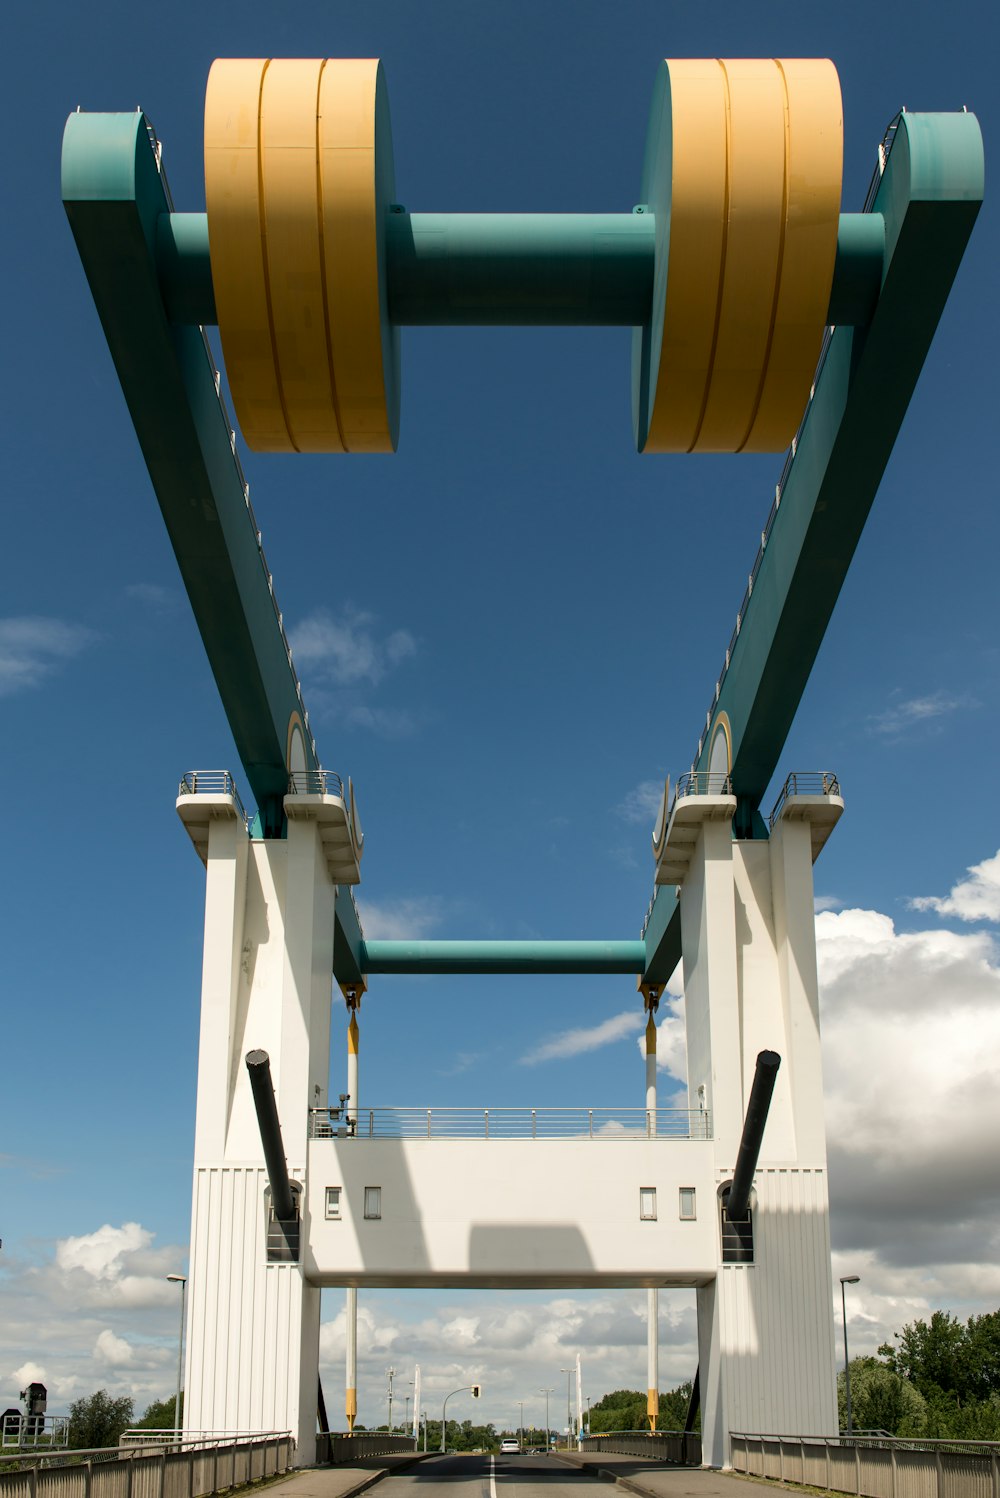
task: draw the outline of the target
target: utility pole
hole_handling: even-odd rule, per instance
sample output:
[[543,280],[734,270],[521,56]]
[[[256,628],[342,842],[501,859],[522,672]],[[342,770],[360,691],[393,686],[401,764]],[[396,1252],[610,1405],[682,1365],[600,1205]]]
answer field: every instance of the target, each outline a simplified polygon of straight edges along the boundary
[[547,1455],[551,1445],[551,1434],[549,1422],[549,1395],[554,1391],[550,1388],[542,1388],[538,1391],[545,1396],[546,1450]]

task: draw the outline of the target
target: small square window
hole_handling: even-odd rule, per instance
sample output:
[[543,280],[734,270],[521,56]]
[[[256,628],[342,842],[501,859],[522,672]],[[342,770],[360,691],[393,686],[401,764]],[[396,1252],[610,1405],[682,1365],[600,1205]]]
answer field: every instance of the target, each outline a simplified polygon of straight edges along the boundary
[[681,1220],[696,1220],[696,1187],[679,1187],[679,1216]]
[[364,1200],[364,1218],[375,1220],[381,1219],[381,1188],[377,1186],[366,1186]]
[[657,1216],[656,1199],[656,1188],[646,1187],[640,1189],[640,1220],[656,1220]]
[[341,1216],[341,1187],[326,1187],[325,1192],[325,1216],[327,1220],[339,1220]]

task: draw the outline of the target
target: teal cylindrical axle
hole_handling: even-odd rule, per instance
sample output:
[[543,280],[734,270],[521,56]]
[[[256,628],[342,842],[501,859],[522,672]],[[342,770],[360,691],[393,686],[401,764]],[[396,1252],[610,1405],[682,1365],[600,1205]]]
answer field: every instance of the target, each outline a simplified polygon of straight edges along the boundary
[[641,325],[649,317],[653,290],[655,223],[650,214],[480,214],[391,212],[387,222],[387,271],[389,316],[396,325]]
[[555,974],[641,974],[645,969],[645,946],[642,940],[593,941],[386,941],[363,942],[360,965],[364,974]]
[[[655,221],[652,214],[500,214],[409,213],[393,209],[387,218],[386,273],[390,320],[398,326],[567,325],[641,326],[649,317],[652,302]],[[207,214],[162,214],[157,224],[157,264],[166,308],[172,322],[211,325],[217,321],[212,283]],[[884,225],[880,214],[841,215],[828,322],[863,325],[871,315],[881,287],[884,253]]]

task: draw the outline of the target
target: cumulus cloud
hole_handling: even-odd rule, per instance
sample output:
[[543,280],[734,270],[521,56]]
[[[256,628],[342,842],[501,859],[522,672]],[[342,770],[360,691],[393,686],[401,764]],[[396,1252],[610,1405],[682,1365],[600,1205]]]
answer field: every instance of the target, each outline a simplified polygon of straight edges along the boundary
[[965,922],[987,921],[995,923],[1000,921],[1000,850],[994,856],[968,868],[966,877],[955,884],[948,895],[943,897],[929,896],[916,897],[909,901],[911,908],[919,910],[932,910],[941,915],[954,916]]
[[134,1360],[134,1349],[130,1343],[109,1329],[103,1329],[97,1337],[94,1350],[96,1359],[112,1368],[116,1368],[132,1364]]
[[81,625],[45,616],[22,616],[0,619],[0,697],[37,687],[61,667],[81,653],[96,637],[93,631]]
[[396,900],[381,901],[359,898],[357,904],[366,938],[377,940],[416,940],[428,935],[439,927],[443,916],[443,903],[434,897],[404,897]]
[[521,1065],[535,1065],[547,1061],[567,1058],[600,1048],[605,1045],[626,1037],[645,1027],[645,1018],[639,1009],[631,1009],[610,1017],[594,1026],[575,1028],[554,1034],[519,1058]]
[[991,934],[935,931],[898,932],[892,920],[881,912],[851,909],[817,916],[817,948],[822,1002],[826,1106],[835,1243],[875,1253],[887,1271],[993,1260],[1000,1245],[993,1204],[1000,1187],[1000,1160],[992,1143],[1000,1127],[1000,1101],[991,1060],[1000,1046],[1000,964]]
[[642,781],[629,791],[615,809],[618,815],[627,822],[633,824],[649,824],[651,830],[659,812],[664,792],[664,779]]
[[[543,1292],[464,1292],[449,1292],[444,1300],[433,1292],[413,1292],[406,1298],[380,1291],[359,1295],[358,1377],[359,1415],[369,1425],[386,1417],[386,1363],[389,1355],[397,1373],[393,1409],[400,1412],[416,1362],[421,1363],[423,1406],[433,1418],[445,1393],[477,1380],[484,1384],[483,1400],[473,1416],[509,1428],[519,1400],[523,1399],[525,1424],[543,1425],[545,1413],[544,1393],[539,1390],[539,1369],[572,1366],[577,1352],[582,1352],[584,1393],[594,1401],[617,1387],[645,1388],[646,1296],[645,1291],[587,1292],[552,1297]],[[659,1302],[661,1383],[667,1389],[693,1376],[697,1356],[694,1296],[692,1291],[660,1292]],[[321,1326],[321,1366],[325,1388],[335,1387],[343,1375],[343,1312]],[[565,1380],[555,1375],[548,1407],[553,1429],[565,1424]],[[474,1412],[458,1407],[460,1420]]]
[[417,645],[413,635],[405,629],[398,629],[382,636],[377,633],[375,616],[367,612],[347,609],[338,620],[328,610],[318,609],[304,619],[291,633],[290,640],[294,656],[300,665],[308,666],[316,677],[338,686],[347,686],[365,682],[377,685],[392,668],[416,653]]
[[11,1362],[22,1358],[21,1366],[0,1373],[0,1408],[15,1402],[21,1388],[35,1376],[48,1385],[52,1412],[63,1414],[70,1400],[104,1386],[113,1394],[130,1394],[139,1413],[150,1401],[169,1395],[176,1356],[177,1287],[166,1283],[165,1273],[183,1269],[187,1250],[178,1245],[156,1246],[153,1234],[136,1221],[118,1225],[104,1224],[91,1232],[33,1245],[30,1256],[25,1246],[4,1254],[5,1272],[0,1278],[0,1323]]
[[114,1280],[121,1272],[123,1255],[148,1246],[152,1241],[152,1235],[137,1223],[130,1222],[117,1229],[107,1223],[92,1234],[67,1238],[57,1243],[56,1264],[63,1269],[81,1269],[97,1280]]

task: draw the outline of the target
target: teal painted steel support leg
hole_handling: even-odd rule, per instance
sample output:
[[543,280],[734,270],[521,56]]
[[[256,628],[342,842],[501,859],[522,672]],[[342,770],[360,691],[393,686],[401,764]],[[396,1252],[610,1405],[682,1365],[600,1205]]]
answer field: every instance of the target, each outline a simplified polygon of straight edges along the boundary
[[[220,401],[211,355],[198,328],[169,322],[157,278],[156,249],[159,227],[169,212],[169,199],[142,114],[74,114],[67,120],[62,157],[63,200],[144,457],[243,766],[259,810],[264,836],[279,836],[284,828],[283,798],[287,789],[286,746],[291,715],[306,716],[226,415]],[[199,226],[187,222],[176,240],[177,245],[201,244]],[[303,742],[307,769],[318,768],[307,724]]]
[[[874,251],[879,234],[885,234],[885,266],[877,302],[867,327],[836,326],[816,377],[814,391],[776,497],[720,683],[698,743],[692,769],[708,768],[715,724],[724,711],[728,720],[732,755],[731,776],[741,819],[738,835],[764,830],[758,813],[752,824],[749,815],[766,793],[981,206],[984,187],[983,137],[974,114],[902,114],[872,205],[870,229],[848,220],[859,259]],[[672,887],[658,889],[646,928],[646,981],[667,982],[681,955],[679,907]]]
[[[651,214],[412,214],[402,210],[390,212],[387,239],[387,273],[390,316],[397,326],[558,325],[641,325],[648,318],[652,295],[655,222]],[[213,325],[216,321],[206,214],[170,213],[156,227],[156,260],[164,302],[172,322]],[[829,322],[856,325],[867,321],[878,298],[883,269],[884,229],[880,215],[841,215]]]

